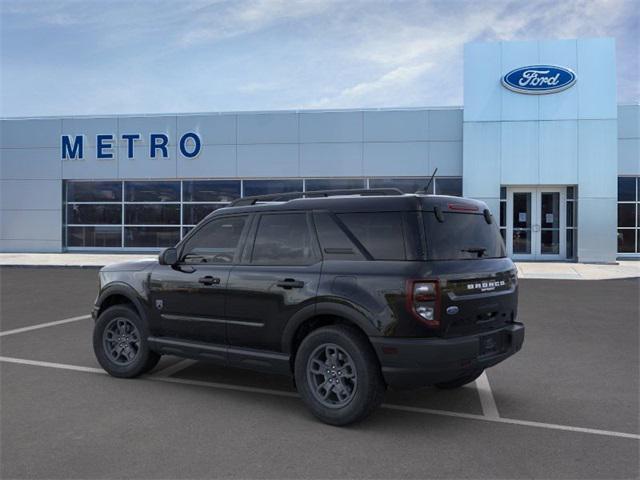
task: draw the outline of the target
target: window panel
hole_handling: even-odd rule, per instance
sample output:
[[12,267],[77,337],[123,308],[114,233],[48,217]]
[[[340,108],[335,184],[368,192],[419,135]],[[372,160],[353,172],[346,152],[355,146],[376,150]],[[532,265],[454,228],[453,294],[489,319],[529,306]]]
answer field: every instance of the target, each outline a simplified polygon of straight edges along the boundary
[[125,224],[132,225],[180,225],[180,205],[176,204],[165,205],[161,204],[125,204]]
[[303,190],[303,180],[244,180],[243,193],[245,197],[251,196],[291,192],[298,192]]
[[67,246],[72,247],[94,247],[98,248],[107,247],[121,247],[121,227],[67,227]]
[[618,201],[636,201],[636,177],[618,177]]
[[567,201],[566,204],[566,227],[569,228],[574,227],[574,202],[572,201]]
[[462,196],[462,178],[436,178],[436,194],[441,195]]
[[303,265],[312,263],[314,256],[311,235],[307,221],[307,213],[297,213],[295,214],[269,214],[261,216],[257,231],[252,254],[252,263],[264,265]]
[[567,259],[570,259],[574,257],[574,230],[572,229],[567,229],[566,232],[566,255]]
[[618,253],[635,253],[635,245],[636,229],[618,229]]
[[230,202],[240,197],[241,184],[239,180],[196,180],[192,181],[183,181],[183,201],[188,202]]
[[365,183],[364,179],[353,179],[336,178],[332,179],[309,179],[305,181],[306,191],[328,190],[337,189],[361,189],[365,188]]
[[[369,180],[369,188],[397,188],[406,193],[414,193],[418,191],[422,191],[427,185],[429,182],[429,178],[373,178]],[[433,193],[433,182],[431,182],[428,193]]]
[[350,213],[336,215],[339,219],[351,232],[355,237],[376,260],[406,260],[405,244],[403,233],[402,216],[397,212],[385,212],[383,213]]
[[124,247],[152,247],[161,248],[174,246],[180,239],[180,229],[168,227],[125,227]]
[[122,183],[118,181],[106,182],[74,181],[67,181],[67,202],[121,202],[122,198]]
[[204,219],[208,214],[214,211],[219,208],[223,207],[227,204],[183,204],[183,224],[188,225],[194,225],[198,223]]
[[67,224],[122,224],[122,206],[119,204],[106,204],[102,205],[86,204],[69,204],[67,207]]
[[636,205],[634,204],[618,203],[618,227],[635,227],[636,215]]
[[125,182],[125,201],[130,202],[180,202],[180,182],[176,181],[141,181],[139,182]]
[[242,232],[247,220],[247,215],[222,218],[212,220],[203,225],[187,242],[183,251],[183,256],[182,261],[193,264],[204,263],[232,263]]

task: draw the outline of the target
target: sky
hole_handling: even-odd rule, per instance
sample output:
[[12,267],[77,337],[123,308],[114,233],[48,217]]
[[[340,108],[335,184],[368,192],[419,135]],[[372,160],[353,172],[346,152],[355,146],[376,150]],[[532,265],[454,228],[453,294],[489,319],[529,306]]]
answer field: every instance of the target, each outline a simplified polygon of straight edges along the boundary
[[619,104],[640,102],[639,56],[640,34],[639,30],[640,0],[528,0],[369,1],[199,0],[83,0],[0,0],[0,113],[1,117],[313,109],[462,106],[463,46],[465,42],[611,36],[616,39]]

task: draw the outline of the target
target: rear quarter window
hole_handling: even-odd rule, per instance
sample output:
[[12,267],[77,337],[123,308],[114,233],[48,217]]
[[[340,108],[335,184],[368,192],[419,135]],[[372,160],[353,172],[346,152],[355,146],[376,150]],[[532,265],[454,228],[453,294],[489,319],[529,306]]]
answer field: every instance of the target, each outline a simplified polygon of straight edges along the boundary
[[366,213],[342,213],[336,215],[339,220],[375,260],[407,260],[403,223],[403,216],[401,212],[368,212]]

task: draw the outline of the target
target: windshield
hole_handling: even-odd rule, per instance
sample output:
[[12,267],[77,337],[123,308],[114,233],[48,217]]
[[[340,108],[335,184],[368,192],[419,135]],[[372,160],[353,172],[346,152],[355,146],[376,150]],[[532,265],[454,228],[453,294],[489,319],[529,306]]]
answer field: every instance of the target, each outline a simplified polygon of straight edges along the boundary
[[423,214],[427,244],[428,258],[432,260],[451,260],[506,257],[503,241],[495,221],[488,225],[483,214],[451,212],[443,213],[443,222],[438,220],[434,212],[424,212]]

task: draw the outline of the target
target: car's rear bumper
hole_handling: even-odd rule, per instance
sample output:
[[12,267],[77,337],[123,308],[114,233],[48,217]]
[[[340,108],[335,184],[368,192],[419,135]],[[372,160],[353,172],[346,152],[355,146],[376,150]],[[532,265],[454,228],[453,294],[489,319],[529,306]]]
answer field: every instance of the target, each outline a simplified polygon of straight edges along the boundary
[[[381,364],[383,376],[388,385],[395,388],[415,388],[453,380],[473,371],[490,367],[504,360],[521,349],[524,339],[524,326],[520,323],[514,323],[507,326],[481,334],[452,338],[438,338],[420,339],[377,337],[370,337]],[[492,350],[492,341],[498,345]]]

